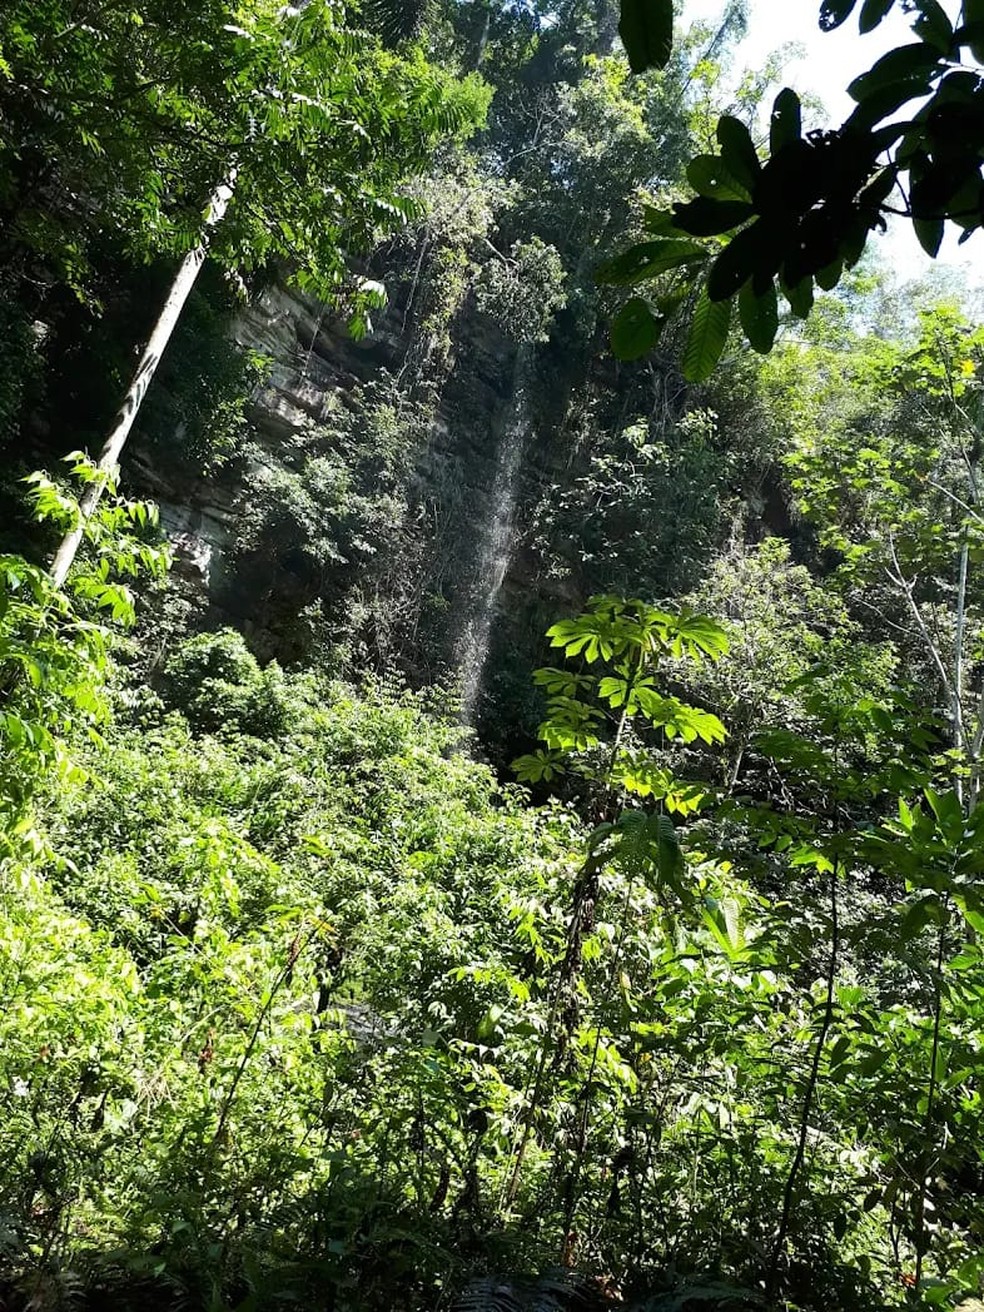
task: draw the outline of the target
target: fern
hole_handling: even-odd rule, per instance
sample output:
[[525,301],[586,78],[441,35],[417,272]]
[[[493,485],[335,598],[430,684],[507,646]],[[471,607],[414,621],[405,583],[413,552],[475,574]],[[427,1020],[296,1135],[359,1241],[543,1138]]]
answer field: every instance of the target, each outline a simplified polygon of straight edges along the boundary
[[493,1277],[484,1277],[473,1281],[468,1286],[453,1304],[452,1312],[524,1312],[523,1305],[519,1300],[515,1286]]
[[430,0],[363,0],[362,15],[364,25],[382,40],[385,45],[391,47],[420,36],[424,29],[431,7]]
[[739,1312],[760,1308],[763,1303],[762,1297],[756,1292],[724,1282],[713,1281],[701,1284],[686,1284],[671,1291],[655,1295],[634,1306],[632,1312],[699,1312],[703,1309],[714,1309],[723,1312]]
[[610,1305],[594,1281],[567,1270],[556,1270],[534,1277],[481,1277],[471,1282],[453,1305],[452,1312],[599,1312]]

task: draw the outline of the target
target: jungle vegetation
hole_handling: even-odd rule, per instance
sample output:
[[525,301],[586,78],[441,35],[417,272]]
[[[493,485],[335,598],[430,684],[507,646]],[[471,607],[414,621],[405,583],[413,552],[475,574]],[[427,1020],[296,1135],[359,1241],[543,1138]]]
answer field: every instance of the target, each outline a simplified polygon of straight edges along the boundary
[[[939,274],[900,288],[867,242],[890,205],[904,209],[931,255],[947,222],[971,236],[982,220],[982,7],[911,0],[914,38],[854,84],[858,110],[843,130],[810,129],[777,64],[741,75],[732,53],[748,15],[735,3],[709,28],[662,0],[436,0],[424,4],[186,0],[9,0],[0,23],[0,1308],[27,1310],[437,1312],[958,1309],[984,1308],[984,505],[984,325],[976,298]],[[209,504],[219,581],[189,569],[173,516]],[[885,18],[892,0],[863,0],[861,34]],[[844,23],[858,6],[825,0],[821,25]],[[277,332],[292,314],[304,349]]]

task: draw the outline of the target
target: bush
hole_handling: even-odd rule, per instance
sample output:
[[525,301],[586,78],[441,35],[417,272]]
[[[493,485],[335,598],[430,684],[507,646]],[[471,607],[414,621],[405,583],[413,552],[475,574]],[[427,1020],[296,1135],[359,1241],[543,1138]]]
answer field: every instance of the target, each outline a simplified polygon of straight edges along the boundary
[[290,717],[290,706],[282,670],[275,661],[262,668],[238,632],[225,628],[215,633],[201,634],[182,642],[166,663],[163,679],[165,700],[171,707],[182,711],[195,729],[203,732],[216,731],[239,732],[261,737],[273,737],[284,730]]

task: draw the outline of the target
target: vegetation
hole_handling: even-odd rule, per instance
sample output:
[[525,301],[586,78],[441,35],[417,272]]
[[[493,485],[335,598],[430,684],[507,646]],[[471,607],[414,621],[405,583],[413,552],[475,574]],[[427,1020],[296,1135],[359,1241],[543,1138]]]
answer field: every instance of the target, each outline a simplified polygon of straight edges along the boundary
[[[786,184],[793,157],[876,138],[921,227],[953,213],[972,167],[961,137],[935,218],[921,210],[940,160],[917,150],[967,82],[953,62],[981,44],[969,4],[960,25],[917,3],[917,47],[868,74],[850,132],[800,139],[790,94],[780,92],[769,163],[760,166],[751,135],[770,79],[745,79],[729,99],[725,69],[744,14],[674,34],[668,4],[640,1],[608,3],[265,6],[51,3],[0,14],[0,207],[5,215],[0,444],[0,1305],[15,1312],[317,1309],[852,1312],[984,1306],[984,1146],[980,1139],[984,954],[984,591],[981,496],[984,336],[973,301],[937,281],[901,291],[855,247],[811,304],[788,266],[798,219],[744,265],[771,213],[760,191],[679,199],[721,165],[698,150],[714,121],[725,158]],[[205,264],[137,417],[124,475],[160,512],[78,448],[98,440],[182,260]],[[619,309],[617,286],[660,277],[660,342],[648,306]],[[810,232],[838,246],[843,213],[814,195]],[[930,105],[894,136],[880,134],[903,89]],[[204,250],[202,208],[223,180],[229,209]],[[762,269],[810,316],[780,321]],[[686,335],[676,323],[693,273],[705,279]],[[737,294],[742,335],[715,309]],[[80,547],[64,568],[49,561],[66,538]],[[892,8],[865,3],[862,28]]]
[[[609,282],[637,284],[668,270],[683,269],[682,281],[697,294],[683,370],[694,382],[708,378],[721,356],[735,304],[744,334],[754,351],[769,352],[779,327],[778,293],[784,295],[793,316],[809,316],[816,287],[829,291],[857,264],[873,231],[885,229],[887,214],[910,218],[922,247],[936,257],[948,222],[959,228],[964,243],[983,223],[981,149],[984,144],[980,70],[984,55],[984,10],[978,0],[963,0],[953,18],[937,0],[904,0],[899,8],[914,15],[913,42],[890,50],[847,88],[857,107],[840,129],[803,131],[801,100],[787,87],[775,98],[769,123],[768,158],[763,164],[747,124],[730,114],[719,118],[715,134],[719,153],[697,155],[688,163],[687,179],[696,196],[669,211],[651,210],[644,221],[648,240],[625,251],[603,271]],[[621,29],[634,71],[666,66],[672,48],[673,0],[623,0]],[[655,300],[632,297],[613,326],[613,348],[622,358],[633,359],[653,347],[676,296]],[[859,30],[862,36],[877,28],[895,8],[895,0],[865,0],[859,11]],[[857,0],[822,0],[819,26],[828,31],[842,25],[857,8]],[[718,238],[707,247],[692,238]]]

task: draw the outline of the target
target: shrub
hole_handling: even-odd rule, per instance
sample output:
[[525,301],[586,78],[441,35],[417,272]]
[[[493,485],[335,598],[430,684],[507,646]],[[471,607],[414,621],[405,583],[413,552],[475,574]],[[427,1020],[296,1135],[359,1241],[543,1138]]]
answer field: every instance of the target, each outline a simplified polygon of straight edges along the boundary
[[261,667],[238,632],[226,628],[217,632],[200,634],[181,643],[164,667],[164,698],[171,707],[181,710],[196,730],[240,732],[260,737],[272,737],[283,731],[290,717],[290,706],[282,671],[276,661]]

